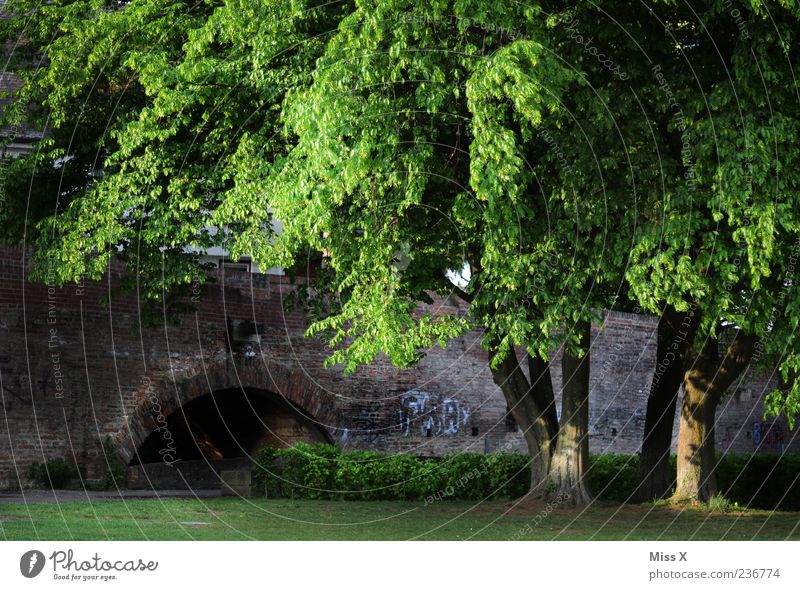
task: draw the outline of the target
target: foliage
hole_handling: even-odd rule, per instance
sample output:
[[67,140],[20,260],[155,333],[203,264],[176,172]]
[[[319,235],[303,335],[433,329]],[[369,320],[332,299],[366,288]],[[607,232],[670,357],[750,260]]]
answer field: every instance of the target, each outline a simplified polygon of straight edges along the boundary
[[[782,455],[768,454],[726,454],[718,457],[715,469],[719,493],[714,500],[715,510],[735,510],[739,507],[784,510],[800,510],[800,453],[787,453]],[[589,475],[592,488],[600,499],[627,502],[632,500],[637,483],[638,457],[625,455],[595,455],[590,457]],[[671,479],[676,478],[676,458],[672,455],[670,463]]]
[[[438,459],[389,454],[375,451],[342,450],[329,445],[310,445],[302,443],[289,449],[264,448],[259,451],[253,477],[256,491],[267,490],[266,497],[361,500],[462,500],[477,501],[493,498],[516,498],[526,494],[529,484],[528,456],[517,453],[457,453]],[[718,458],[716,471],[720,492],[714,504],[715,510],[730,511],[739,507],[787,510],[800,510],[800,453],[780,454],[726,454]],[[638,456],[617,454],[590,455],[589,480],[597,499],[624,503],[632,501],[637,483]],[[677,458],[671,456],[670,469],[674,480]]]
[[781,454],[750,454],[734,455],[730,454],[720,457],[716,469],[720,493],[728,499],[746,507],[785,510],[800,510],[800,452]]
[[263,448],[259,451],[253,477],[255,489],[271,497],[359,500],[424,500],[457,499],[482,500],[494,497],[514,498],[523,495],[528,489],[530,476],[527,455],[500,453],[494,454],[460,453],[437,459],[391,454],[374,451],[342,450],[330,445],[312,445],[300,443],[288,449]]
[[125,482],[125,465],[119,457],[117,453],[116,448],[110,436],[106,436],[103,442],[104,459],[106,463],[106,469],[104,473],[103,478],[97,485],[102,489],[107,490],[118,489],[124,486]]
[[792,65],[798,57],[798,11],[794,3],[758,2],[725,2],[716,0],[691,6],[697,13],[666,29],[676,42],[674,53],[661,55],[650,67],[651,91],[669,99],[652,102],[652,117],[664,141],[661,151],[667,164],[653,206],[643,210],[658,217],[638,225],[626,278],[633,296],[644,311],[659,313],[667,304],[682,312],[694,305],[702,316],[696,348],[726,328],[739,329],[759,340],[752,362],[767,365],[779,364],[789,387],[768,397],[768,413],[786,412],[792,425],[800,394],[794,373],[800,367],[795,353],[800,304],[796,287],[800,221],[800,176],[786,171],[799,169],[800,155],[796,140],[800,127],[800,108],[794,88]]
[[336,446],[322,444],[318,445],[309,445],[305,443],[300,443],[285,453],[277,453],[282,461],[280,476],[283,480],[286,497],[302,497],[314,499],[328,497],[329,491],[334,488],[336,469],[339,457],[339,450]]
[[[486,328],[486,347],[524,344],[544,354],[565,337],[564,324],[594,316],[594,310],[611,302],[600,285],[618,281],[625,258],[625,214],[632,210],[625,190],[612,199],[592,185],[599,180],[592,154],[578,154],[572,168],[564,168],[542,139],[545,133],[566,147],[588,134],[598,148],[618,153],[620,142],[609,133],[613,116],[605,102],[594,100],[597,72],[575,70],[552,52],[559,41],[537,5],[486,5],[485,0],[328,3],[293,1],[203,2],[191,9],[182,3],[135,0],[112,9],[100,0],[78,0],[39,7],[33,0],[11,0],[5,9],[19,16],[2,24],[6,38],[27,40],[12,56],[26,82],[4,123],[28,122],[51,131],[32,160],[23,159],[13,177],[33,187],[37,225],[28,233],[38,243],[36,275],[58,282],[102,276],[112,255],[136,270],[145,299],[177,305],[191,283],[206,278],[188,249],[226,245],[234,255],[251,254],[263,265],[291,267],[307,248],[325,253],[334,273],[324,292],[337,294],[311,331],[327,334],[337,349],[330,359],[350,370],[384,352],[398,365],[413,364],[429,345],[442,345],[471,326],[462,316],[419,312],[417,303],[454,290],[446,272],[469,265],[473,318]],[[73,146],[73,134],[88,121],[98,124]],[[619,230],[609,235],[603,227],[606,214],[616,216]],[[598,255],[613,256],[614,264],[595,265]],[[398,268],[396,252],[406,252],[409,263]],[[25,71],[42,53],[46,58],[41,67]],[[624,164],[608,157],[609,175]],[[542,193],[537,176],[554,178]],[[61,185],[65,170],[72,181],[68,191]],[[573,44],[561,44],[566,53],[577,54]],[[572,195],[582,193],[581,207]]]
[[46,461],[44,464],[36,462],[29,465],[26,473],[28,478],[35,487],[46,489],[64,489],[70,481],[76,474],[75,468],[63,459],[55,458]]
[[269,498],[279,497],[281,494],[282,482],[279,476],[280,467],[277,463],[278,453],[278,449],[269,446],[265,446],[258,450],[255,460],[256,465],[252,472],[252,486],[256,494]]
[[[497,482],[503,486],[503,474],[501,470],[504,462],[500,462],[494,469],[486,469],[487,456],[477,453],[458,453],[443,458],[441,470],[444,474],[444,480],[453,487],[454,496],[457,490],[457,497],[462,499],[479,501],[491,496],[496,488],[491,487]],[[468,479],[467,483],[460,486],[458,484],[462,477]]]
[[[792,416],[800,410],[797,267],[800,224],[800,116],[791,64],[798,62],[798,9],[790,0],[708,0],[692,3],[626,1],[558,3],[488,2],[484,0],[359,0],[331,3],[314,0],[206,0],[192,5],[164,0],[67,0],[43,4],[35,0],[9,0],[1,27],[6,49],[24,83],[0,126],[27,124],[48,133],[31,156],[12,163],[7,181],[22,198],[0,211],[0,225],[8,239],[34,239],[36,276],[56,283],[102,276],[113,256],[133,270],[121,287],[138,286],[142,299],[180,310],[192,283],[208,280],[194,253],[222,245],[234,256],[252,255],[262,267],[292,267],[310,251],[324,257],[327,271],[311,291],[316,317],[309,333],[324,335],[333,347],[329,362],[350,371],[384,353],[400,367],[414,364],[431,348],[477,327],[496,364],[516,345],[545,359],[561,343],[580,350],[572,327],[621,302],[651,313],[697,304],[703,313],[702,341],[728,324],[760,338],[756,362],[779,363],[788,387],[769,396],[768,411]],[[328,485],[330,465],[321,460],[308,475],[310,487]],[[452,294],[461,295],[469,312],[429,305]]]
[[336,489],[355,493],[343,495],[344,499],[353,500],[359,499],[370,500],[415,500],[435,492],[442,480],[436,460],[422,459],[405,455],[389,455],[373,451],[349,451],[342,454],[336,474]]
[[721,495],[715,495],[708,501],[707,508],[710,512],[718,512],[725,513],[739,511],[741,508],[737,502],[732,502],[723,496]]
[[530,473],[528,469],[530,459],[526,454],[514,453],[501,453],[493,456],[494,460],[489,466],[490,480],[489,488],[491,492],[501,497],[515,498],[523,496],[528,490],[530,486]]
[[616,454],[590,455],[590,468],[588,472],[591,488],[599,499],[620,502],[630,502],[638,479],[638,456]]
[[[25,239],[37,245],[33,277],[59,283],[103,276],[112,256],[133,270],[119,288],[139,290],[147,310],[166,302],[167,310],[183,311],[192,285],[209,280],[192,247],[200,251],[223,244],[227,232],[213,217],[236,175],[245,170],[271,146],[278,150],[279,105],[286,90],[305,82],[325,42],[319,34],[333,27],[350,4],[275,0],[235,2],[208,0],[190,4],[161,0],[136,0],[122,3],[99,0],[72,0],[43,4],[35,0],[11,0],[4,5],[4,13],[18,16],[0,20],[0,34],[10,42],[3,49],[9,68],[25,81],[21,90],[13,94],[15,108],[2,110],[2,126],[27,126],[47,133],[29,157],[12,162],[6,182],[16,196],[0,209],[0,223],[5,241]],[[269,237],[270,226],[259,229],[260,239]]]
[[[31,157],[14,162],[7,181],[30,198],[9,204],[1,226],[13,237],[27,234],[40,244],[36,272],[58,282],[101,276],[113,254],[138,272],[144,299],[178,301],[205,273],[188,249],[226,245],[235,254],[251,254],[265,266],[291,267],[308,248],[326,255],[334,272],[325,292],[337,294],[313,329],[346,346],[331,357],[349,370],[385,351],[396,364],[413,364],[427,345],[441,344],[466,329],[464,318],[418,312],[417,303],[454,290],[445,272],[468,267],[472,317],[486,330],[486,346],[524,345],[545,356],[566,333],[560,330],[631,293],[643,309],[657,314],[665,303],[681,308],[697,300],[707,312],[706,335],[720,316],[764,337],[765,359],[783,358],[778,348],[794,333],[792,322],[770,322],[784,286],[794,290],[789,266],[798,228],[795,175],[776,172],[796,170],[798,117],[789,68],[796,54],[797,10],[789,3],[735,1],[746,35],[730,17],[731,3],[709,0],[692,7],[619,1],[602,6],[580,1],[561,13],[545,4],[488,3],[484,0],[363,0],[330,4],[311,0],[208,0],[192,5],[162,0],[41,2],[9,0],[1,27],[4,38],[17,41],[6,55],[25,83],[1,121],[50,131]],[[613,66],[625,56],[625,75],[616,75],[590,51],[606,50]],[[590,29],[598,47],[588,48],[574,33]],[[786,372],[796,371],[793,354],[783,359]],[[784,314],[797,318],[793,295]],[[611,16],[616,26],[591,28]],[[647,54],[636,41],[648,38]],[[408,262],[396,265],[399,251]]]

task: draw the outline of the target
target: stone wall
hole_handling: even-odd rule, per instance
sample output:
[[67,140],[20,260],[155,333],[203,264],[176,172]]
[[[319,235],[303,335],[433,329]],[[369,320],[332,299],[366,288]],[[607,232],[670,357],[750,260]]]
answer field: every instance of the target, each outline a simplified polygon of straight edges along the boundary
[[[114,273],[107,280],[57,288],[25,280],[28,259],[21,249],[0,249],[0,489],[19,485],[29,464],[60,456],[83,467],[88,478],[101,478],[108,466],[102,443],[107,440],[115,456],[128,464],[144,441],[154,431],[162,435],[164,456],[177,452],[166,419],[188,402],[212,392],[242,388],[275,393],[341,445],[431,456],[462,450],[485,452],[502,448],[524,450],[523,438],[507,415],[506,402],[491,378],[477,331],[452,342],[446,349],[432,348],[415,369],[399,370],[382,360],[345,377],[339,368],[325,369],[322,365],[329,352],[323,342],[303,337],[307,323],[301,314],[283,312],[281,298],[291,288],[283,276],[240,273],[220,274],[196,312],[185,316],[179,325],[142,326],[136,294],[112,298],[107,308],[99,304],[116,280]],[[655,318],[614,312],[593,329],[591,421],[591,451],[636,453],[641,440],[645,402],[655,359]],[[782,422],[763,425],[761,399],[767,388],[767,376],[749,375],[720,406],[717,441],[722,450],[751,451],[758,445],[771,451],[799,443]],[[248,321],[260,326],[260,340],[249,350],[229,341],[230,325]],[[558,390],[561,378],[557,355],[553,363],[554,384]],[[438,312],[456,312],[443,302]],[[284,419],[281,428],[297,433]]]

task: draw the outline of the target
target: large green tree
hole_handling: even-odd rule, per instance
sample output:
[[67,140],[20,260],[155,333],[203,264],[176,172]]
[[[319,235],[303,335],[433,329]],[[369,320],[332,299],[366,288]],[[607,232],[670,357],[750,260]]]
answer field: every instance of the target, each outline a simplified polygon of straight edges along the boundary
[[676,499],[707,501],[714,493],[714,423],[717,406],[725,392],[746,369],[756,349],[760,365],[781,365],[789,389],[769,396],[770,411],[778,414],[783,408],[791,418],[797,411],[797,386],[791,374],[795,366],[797,303],[793,263],[797,256],[798,210],[797,142],[800,108],[792,67],[797,58],[798,11],[794,3],[705,2],[684,15],[681,26],[667,31],[676,49],[672,60],[653,64],[654,86],[669,99],[657,101],[653,120],[668,141],[663,155],[678,171],[664,187],[660,223],[641,225],[628,275],[633,294],[643,308],[662,315],[659,331],[658,366],[650,397],[641,466],[641,498],[664,496],[673,483],[667,472],[678,383],[682,383],[684,394],[680,414]]
[[[263,155],[285,150],[285,142],[274,139],[280,127],[280,105],[288,89],[310,82],[314,61],[321,53],[328,34],[351,8],[348,3],[248,2],[145,0],[126,2],[95,0],[60,0],[46,5],[34,0],[10,0],[4,10],[18,17],[0,20],[8,66],[24,82],[11,96],[15,108],[3,109],[3,124],[28,126],[47,132],[30,156],[9,163],[5,206],[0,211],[0,226],[7,242],[24,239],[36,245],[33,277],[59,282],[102,276],[113,256],[131,270],[121,288],[136,286],[149,311],[160,308],[165,295],[168,308],[185,309],[185,294],[207,278],[189,245],[201,251],[223,244],[226,238],[213,216],[255,144]],[[268,239],[270,225],[256,239]]]
[[[154,2],[134,2],[114,10],[97,3],[71,2],[34,17],[50,27],[34,47],[49,58],[48,66],[35,71],[19,100],[58,112],[56,126],[81,127],[75,115],[85,94],[94,94],[94,78],[106,71],[115,91],[132,84],[145,100],[132,100],[128,109],[107,114],[110,129],[96,138],[109,146],[98,166],[102,173],[71,196],[48,194],[66,202],[36,226],[39,261],[55,281],[100,276],[113,254],[142,273],[150,269],[160,280],[148,283],[156,297],[162,289],[172,293],[196,279],[185,246],[203,248],[218,244],[268,265],[290,266],[308,248],[327,253],[336,301],[312,330],[328,332],[334,346],[348,342],[331,356],[350,370],[384,352],[398,365],[412,364],[426,348],[476,327],[483,328],[495,375],[528,439],[534,486],[544,489],[554,454],[553,489],[574,489],[573,502],[589,500],[583,483],[588,447],[588,334],[590,322],[609,301],[606,285],[618,280],[627,245],[608,244],[609,207],[596,152],[573,148],[594,141],[622,153],[612,114],[587,77],[596,63],[585,74],[552,51],[559,38],[551,29],[564,23],[544,19],[539,8],[513,4],[489,11],[483,2],[364,2],[355,6],[281,2],[250,2],[175,8],[197,18],[177,26],[178,36],[157,35],[176,21]],[[564,343],[565,390],[561,432],[556,423],[547,360],[551,350]],[[419,312],[418,302],[456,290],[470,305],[468,318]],[[460,289],[446,274],[467,267],[470,280]],[[524,376],[515,354],[524,346],[534,378]],[[62,149],[42,158],[52,163],[69,153],[54,133],[50,143]],[[411,262],[400,269],[393,263],[398,251],[408,251]],[[29,39],[30,22],[21,17],[16,34]],[[89,36],[87,56],[68,51]],[[635,210],[612,201],[612,214]],[[30,3],[9,6],[28,16]],[[597,264],[609,250],[616,264]],[[153,38],[130,36],[139,26]],[[283,223],[279,235],[272,231],[276,217]],[[68,68],[80,70],[81,77],[73,82]]]
[[[327,3],[304,0],[205,1],[194,4],[141,0],[125,3],[10,0],[6,8],[18,17],[1,22],[6,38],[25,39],[19,61],[25,83],[4,123],[27,122],[50,132],[34,156],[14,163],[14,183],[31,186],[30,198],[4,209],[9,235],[35,241],[38,274],[60,282],[101,276],[113,256],[122,260],[145,295],[181,306],[189,285],[205,277],[189,247],[225,246],[234,256],[248,254],[265,266],[291,267],[310,250],[324,254],[327,270],[310,301],[318,314],[310,332],[326,335],[334,347],[330,362],[351,371],[383,352],[398,366],[414,364],[427,349],[475,328],[482,330],[491,370],[526,438],[534,492],[585,504],[591,497],[587,485],[590,326],[605,308],[634,299],[643,310],[664,314],[658,357],[665,360],[691,309],[691,336],[682,339],[680,380],[698,391],[682,411],[690,437],[678,460],[692,467],[708,446],[709,387],[685,371],[716,366],[718,354],[706,342],[721,322],[739,327],[751,348],[764,343],[764,359],[781,360],[777,342],[794,343],[782,322],[763,319],[794,284],[780,261],[794,242],[793,179],[785,182],[772,210],[761,192],[752,204],[735,175],[747,155],[748,174],[767,179],[776,159],[762,147],[773,138],[783,147],[794,132],[789,90],[783,89],[780,111],[770,111],[758,91],[752,61],[781,83],[795,12],[777,6],[780,36],[767,34],[766,4],[742,5],[754,33],[768,36],[753,61],[736,39],[738,26],[723,1],[690,6],[629,2],[525,3],[476,0],[367,0]],[[660,380],[659,408],[648,408],[648,441],[663,441],[676,378]],[[562,412],[558,421],[549,365],[554,349],[563,349]],[[452,293],[463,299],[467,314],[445,315],[435,302]],[[733,100],[722,63],[735,70],[746,102]],[[736,139],[738,103],[748,122],[747,142]],[[663,446],[642,455],[664,466]],[[684,480],[704,481],[703,469],[691,467]],[[723,39],[721,61],[705,36]],[[749,246],[737,268],[733,256],[742,240]],[[797,369],[791,355],[783,368]]]

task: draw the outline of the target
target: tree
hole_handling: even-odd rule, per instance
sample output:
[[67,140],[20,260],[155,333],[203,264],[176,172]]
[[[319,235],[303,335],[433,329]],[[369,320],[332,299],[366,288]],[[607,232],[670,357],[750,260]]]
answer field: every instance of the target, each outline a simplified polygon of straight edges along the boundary
[[[565,390],[565,423],[586,433],[587,369],[588,326],[608,297],[601,283],[612,284],[620,266],[597,266],[597,254],[605,251],[606,195],[595,186],[600,171],[593,154],[576,152],[576,169],[566,169],[541,138],[570,147],[589,133],[600,143],[613,123],[584,76],[566,66],[546,45],[554,41],[538,9],[514,5],[486,13],[486,2],[453,3],[363,2],[355,6],[281,2],[207,6],[162,49],[160,29],[172,30],[157,6],[133,2],[111,12],[96,3],[59,4],[41,17],[58,42],[34,44],[50,61],[33,76],[21,100],[47,95],[70,59],[81,76],[52,99],[41,101],[64,127],[100,65],[114,73],[109,88],[133,84],[147,100],[133,101],[121,120],[110,114],[113,141],[102,161],[102,175],[83,186],[64,208],[38,225],[39,260],[56,259],[56,281],[99,276],[113,254],[141,271],[158,274],[151,293],[178,292],[196,277],[186,246],[226,245],[233,255],[248,253],[267,265],[289,266],[307,248],[327,253],[337,300],[312,330],[327,333],[338,348],[331,360],[350,370],[385,351],[396,365],[410,365],[434,342],[440,344],[476,325],[482,326],[495,375],[526,434],[531,454],[534,487],[542,488],[553,451],[585,455],[588,442],[584,435],[559,444],[546,355],[565,342],[565,366],[581,367]],[[456,290],[470,303],[470,318],[418,313],[418,302]],[[585,465],[567,461],[557,478],[569,486],[582,486]],[[89,31],[97,50],[77,59],[67,49]],[[525,346],[535,380],[525,379],[514,356],[516,346]],[[469,265],[467,288],[455,288],[446,273]],[[120,32],[142,22],[151,38],[130,40]],[[392,263],[398,249],[411,252],[412,262],[401,270]],[[536,176],[543,173],[556,175],[543,189]],[[275,217],[284,224],[280,235],[271,231]],[[22,2],[10,6],[25,14],[30,6]],[[439,51],[418,52],[429,45]]]
[[669,462],[672,444],[674,420],[679,391],[684,377],[684,364],[695,337],[700,315],[691,309],[680,313],[670,304],[663,311],[658,325],[657,338],[656,364],[647,401],[643,438],[639,463],[638,484],[636,490],[636,498],[643,502],[666,497],[670,494],[675,480],[672,476]]
[[[781,365],[790,388],[783,399],[777,391],[769,397],[773,412],[780,412],[779,399],[791,417],[795,410],[797,384],[790,376],[796,345],[796,293],[789,294],[796,282],[789,264],[796,249],[797,221],[797,176],[783,171],[796,170],[798,118],[798,104],[790,66],[797,50],[789,41],[798,33],[798,10],[791,4],[741,2],[735,7],[740,19],[731,19],[726,3],[712,1],[686,17],[675,44],[685,64],[659,65],[656,76],[663,91],[671,93],[671,101],[655,120],[672,140],[671,153],[685,182],[675,182],[664,191],[663,223],[653,228],[643,227],[634,250],[635,262],[627,273],[634,295],[648,311],[671,310],[662,317],[664,338],[669,339],[680,313],[693,312],[686,331],[695,338],[673,338],[674,362],[666,378],[655,374],[667,384],[649,399],[648,416],[662,417],[665,428],[650,427],[643,447],[642,484],[645,499],[663,494],[671,428],[666,426],[674,404],[674,382],[680,366],[684,392],[678,440],[678,478],[675,499],[707,501],[714,493],[714,416],[721,396],[745,368],[759,345],[772,351],[757,360]],[[773,312],[780,297],[787,305],[788,317],[777,322]],[[735,332],[719,351],[722,328]]]
[[[5,45],[6,59],[23,80],[22,90],[11,94],[16,108],[3,111],[3,125],[25,125],[48,132],[29,157],[15,161],[8,172],[9,200],[0,213],[5,241],[25,240],[36,245],[33,277],[59,283],[85,278],[99,279],[113,256],[131,270],[120,288],[136,288],[146,304],[144,311],[184,311],[191,288],[209,279],[189,245],[201,251],[224,244],[226,233],[216,230],[214,215],[225,192],[233,189],[239,163],[257,143],[262,151],[285,149],[274,137],[281,124],[279,105],[288,89],[308,82],[313,64],[325,44],[319,33],[330,30],[352,6],[348,3],[246,2],[236,5],[216,0],[191,4],[158,0],[111,1],[75,0],[42,5],[35,0],[9,0],[4,9],[16,17],[0,21],[3,37],[14,42]],[[259,232],[258,239],[269,239],[270,226]]]
[[[565,13],[538,5],[467,0],[366,0],[333,4],[304,0],[209,2],[194,6],[138,0],[109,10],[102,1],[58,3],[31,14],[31,0],[11,0],[11,32],[34,40],[29,48],[48,57],[28,79],[18,100],[44,106],[53,131],[35,175],[71,161],[69,130],[81,124],[79,105],[90,95],[110,125],[89,135],[100,153],[93,177],[77,172],[71,194],[35,183],[62,204],[36,226],[37,263],[59,282],[101,275],[113,255],[149,279],[143,286],[155,302],[167,292],[178,307],[182,290],[204,276],[189,248],[226,247],[233,256],[252,255],[261,265],[290,267],[310,250],[324,254],[327,271],[309,301],[319,313],[310,332],[327,336],[334,349],[330,361],[351,371],[383,352],[400,367],[416,363],[428,348],[480,327],[493,375],[523,432],[531,455],[532,491],[585,503],[591,498],[587,483],[590,326],[605,308],[630,297],[648,312],[681,314],[698,307],[695,348],[724,320],[755,336],[770,334],[781,328],[746,313],[749,298],[780,262],[773,249],[795,231],[792,213],[779,208],[746,227],[740,221],[766,204],[740,202],[741,184],[721,184],[742,161],[734,136],[719,145],[713,117],[704,118],[704,92],[732,126],[736,115],[713,51],[691,7],[619,1],[602,6],[580,2]],[[795,125],[782,111],[780,121],[765,111],[745,50],[717,2],[707,2],[702,13],[726,44],[755,117],[752,138],[789,138]],[[562,422],[557,422],[548,362],[556,348],[563,348]],[[436,298],[453,294],[464,299],[468,314],[445,315],[435,307]],[[758,50],[777,64],[784,55],[775,39]],[[731,266],[738,241],[747,241],[747,265]],[[753,156],[754,174],[769,170],[769,155]],[[782,189],[781,208],[791,203],[792,183]],[[686,142],[699,146],[696,157],[686,160]],[[697,186],[714,197],[698,205]],[[760,311],[773,304],[769,297],[757,297]],[[517,355],[526,355],[527,376]]]

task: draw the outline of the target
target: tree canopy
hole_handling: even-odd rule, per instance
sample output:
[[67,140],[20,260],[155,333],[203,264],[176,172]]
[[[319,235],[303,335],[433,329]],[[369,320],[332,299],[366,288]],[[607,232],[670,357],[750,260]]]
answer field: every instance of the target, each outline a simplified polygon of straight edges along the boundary
[[[484,0],[362,0],[327,3],[310,0],[209,0],[190,3],[143,0],[127,2],[10,0],[5,8],[15,17],[1,22],[9,57],[24,83],[3,115],[3,126],[25,123],[48,132],[31,156],[11,163],[11,183],[23,198],[10,200],[0,213],[5,239],[35,241],[38,274],[59,282],[102,276],[113,256],[129,265],[145,296],[180,306],[187,290],[200,274],[192,250],[223,246],[234,256],[251,255],[261,266],[291,267],[310,250],[323,255],[328,269],[313,298],[320,312],[309,332],[326,335],[334,348],[331,359],[349,371],[385,352],[398,366],[414,364],[426,349],[478,327],[495,370],[511,355],[516,368],[516,346],[545,363],[558,346],[580,359],[590,349],[585,328],[609,307],[650,311],[701,309],[696,351],[730,326],[754,341],[752,357],[765,365],[779,364],[789,387],[770,396],[770,411],[800,412],[797,279],[798,225],[798,89],[791,65],[797,61],[800,10],[794,1],[708,0],[695,3],[488,2]],[[469,312],[443,313],[436,297],[459,296]],[[536,380],[532,369],[516,401],[521,404]],[[547,412],[540,399],[527,410],[532,419]]]

